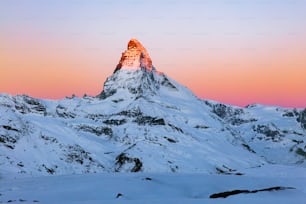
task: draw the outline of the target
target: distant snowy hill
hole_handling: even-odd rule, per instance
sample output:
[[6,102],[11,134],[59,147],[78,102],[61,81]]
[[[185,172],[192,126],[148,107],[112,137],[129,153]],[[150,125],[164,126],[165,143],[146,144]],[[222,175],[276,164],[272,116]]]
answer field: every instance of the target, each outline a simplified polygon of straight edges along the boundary
[[36,99],[25,95],[13,96],[4,94],[0,95],[0,174],[4,175],[15,174],[36,175],[108,172],[198,172],[213,174],[223,174],[244,175],[256,169],[266,168],[273,165],[293,166],[301,168],[306,168],[306,109],[294,109],[256,105],[252,105],[242,108],[197,98],[191,91],[176,82],[163,73],[156,70],[145,48],[137,40],[132,39],[129,44],[113,74],[105,82],[103,92],[96,97],[68,98],[61,100],[50,100]]

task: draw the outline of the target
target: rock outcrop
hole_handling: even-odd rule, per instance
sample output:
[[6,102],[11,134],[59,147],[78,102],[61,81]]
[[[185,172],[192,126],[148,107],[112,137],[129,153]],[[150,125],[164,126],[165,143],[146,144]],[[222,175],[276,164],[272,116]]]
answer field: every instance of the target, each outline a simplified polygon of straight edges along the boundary
[[147,70],[150,71],[154,70],[154,68],[152,64],[152,61],[147,51],[140,42],[136,39],[132,38],[129,42],[126,51],[122,53],[122,55],[118,65],[117,66],[114,72],[115,72],[121,69],[140,69],[142,68]]

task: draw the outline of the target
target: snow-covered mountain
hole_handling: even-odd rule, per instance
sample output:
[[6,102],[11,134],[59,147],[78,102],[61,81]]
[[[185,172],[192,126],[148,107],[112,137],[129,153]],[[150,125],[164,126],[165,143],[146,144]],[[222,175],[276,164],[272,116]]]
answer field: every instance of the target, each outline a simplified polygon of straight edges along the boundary
[[294,109],[257,105],[252,105],[242,108],[207,100],[203,100],[195,96],[190,90],[176,82],[163,73],[156,70],[147,51],[135,38],[128,43],[128,48],[123,54],[114,72],[105,82],[103,91],[96,97],[86,96],[82,98],[75,97],[58,100],[37,99],[24,95],[12,96],[4,94],[0,94],[0,174],[16,174],[37,175],[106,172],[203,172],[211,174],[230,174],[241,175],[250,173],[255,169],[266,168],[270,165],[297,166],[306,168],[306,109]]

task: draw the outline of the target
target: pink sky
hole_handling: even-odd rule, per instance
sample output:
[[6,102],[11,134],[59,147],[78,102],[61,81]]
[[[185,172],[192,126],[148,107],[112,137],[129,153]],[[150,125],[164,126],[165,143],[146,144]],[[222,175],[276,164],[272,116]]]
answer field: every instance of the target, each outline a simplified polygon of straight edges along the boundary
[[[74,94],[81,96],[85,93],[92,95],[100,94],[107,76],[112,74],[130,38],[135,37],[146,47],[156,68],[189,88],[199,97],[242,106],[254,103],[277,105],[291,107],[306,107],[306,36],[305,15],[299,3],[283,6],[271,5],[274,10],[265,11],[261,5],[241,4],[239,8],[224,4],[198,5],[180,3],[163,7],[171,7],[173,11],[161,9],[156,14],[139,13],[137,9],[158,8],[155,4],[150,5],[142,4],[135,8],[130,5],[125,6],[114,4],[102,5],[95,1],[91,1],[88,5],[72,5],[65,3],[57,7],[37,2],[14,6],[12,1],[3,0],[0,4],[0,24],[1,28],[0,41],[0,93],[19,94],[26,94],[34,97],[59,99]],[[128,8],[130,12],[137,11],[140,16],[131,16],[121,10]],[[201,14],[193,11],[206,9],[208,5],[212,8],[205,13]],[[264,12],[259,15],[250,8]]]

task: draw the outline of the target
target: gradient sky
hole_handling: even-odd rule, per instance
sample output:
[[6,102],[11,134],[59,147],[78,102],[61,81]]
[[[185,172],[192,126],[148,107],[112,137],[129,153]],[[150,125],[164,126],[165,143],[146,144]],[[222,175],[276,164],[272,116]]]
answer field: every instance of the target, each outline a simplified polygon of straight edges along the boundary
[[306,107],[306,0],[194,0],[186,1],[164,0],[151,1],[129,0],[120,1],[104,0],[0,0],[0,93],[25,94],[41,98],[62,98],[74,94],[81,96],[85,93],[92,95],[100,94],[106,77],[112,74],[130,38],[135,37],[146,47],[156,68],[189,88],[199,97],[242,106],[253,103],[270,104],[291,107]]

